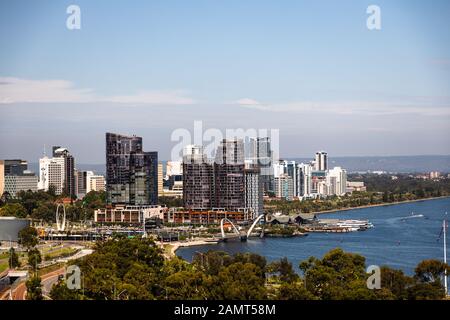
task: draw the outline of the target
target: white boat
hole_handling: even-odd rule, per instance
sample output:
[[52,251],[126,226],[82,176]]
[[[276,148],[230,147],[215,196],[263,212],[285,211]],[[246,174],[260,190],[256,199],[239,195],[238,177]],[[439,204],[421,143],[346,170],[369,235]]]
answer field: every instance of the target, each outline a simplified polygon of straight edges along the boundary
[[336,224],[340,227],[347,228],[353,231],[365,230],[373,227],[373,224],[371,223],[367,220],[343,220],[341,221],[340,221]]

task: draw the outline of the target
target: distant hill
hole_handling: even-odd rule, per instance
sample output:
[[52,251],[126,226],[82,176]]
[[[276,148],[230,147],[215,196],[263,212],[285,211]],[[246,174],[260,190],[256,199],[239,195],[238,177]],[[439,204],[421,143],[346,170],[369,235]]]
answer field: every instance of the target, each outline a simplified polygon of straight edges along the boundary
[[[450,155],[438,156],[431,155],[429,156],[376,156],[354,157],[329,157],[329,167],[340,166],[344,168],[349,172],[370,171],[382,171],[402,173],[411,173],[437,171],[442,172],[450,172]],[[294,160],[302,162],[307,162],[313,160],[310,158],[297,158],[288,160]]]
[[[444,173],[450,173],[450,155],[432,155],[428,156],[374,156],[352,157],[329,157],[329,167],[340,166],[348,170],[348,172],[377,171],[382,171],[402,173],[412,173],[436,171]],[[80,170],[91,170],[98,174],[105,174],[105,164],[77,164],[77,168]],[[293,160],[306,163],[314,159],[312,158],[286,158],[286,160]],[[37,173],[39,168],[38,163],[29,163],[29,169]]]

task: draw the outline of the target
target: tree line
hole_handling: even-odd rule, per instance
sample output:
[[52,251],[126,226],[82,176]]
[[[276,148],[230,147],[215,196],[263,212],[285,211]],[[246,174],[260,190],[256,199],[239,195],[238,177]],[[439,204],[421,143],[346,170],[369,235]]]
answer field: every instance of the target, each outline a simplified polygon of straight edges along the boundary
[[[53,186],[47,191],[39,191],[35,192],[29,191],[20,191],[15,198],[3,197],[0,201],[0,216],[11,216],[19,218],[31,218],[37,220],[41,220],[44,222],[55,222],[55,213],[58,200],[61,200],[65,196],[57,196],[54,192]],[[105,206],[106,198],[106,193],[102,191],[91,191],[81,200],[73,200],[71,204],[65,205],[66,215],[70,221],[80,221],[93,219],[95,209],[102,208]]]
[[315,199],[306,199],[302,201],[273,200],[265,203],[265,210],[268,212],[281,212],[285,214],[297,213],[301,212],[306,213],[359,207],[364,206],[376,205],[415,200],[444,196],[450,196],[450,179],[446,178],[438,180],[426,180],[414,178],[409,175],[396,175],[394,179],[389,175],[359,174],[349,175],[349,180],[359,181],[363,181],[367,187],[367,191],[358,191],[341,196],[332,196]]
[[443,299],[445,294],[441,279],[445,271],[450,271],[450,267],[439,260],[426,260],[418,264],[413,276],[405,275],[402,271],[385,267],[381,267],[381,289],[368,289],[366,282],[369,276],[366,272],[365,258],[360,255],[345,252],[338,248],[330,251],[321,259],[313,257],[299,264],[300,274],[295,271],[292,264],[285,258],[270,263],[262,256],[252,253],[240,253],[232,255],[218,251],[210,251],[196,254],[191,264],[177,257],[165,259],[161,249],[150,239],[129,238],[117,236],[110,240],[97,242],[94,253],[71,263],[80,266],[82,278],[82,288],[78,290],[68,289],[64,279],[60,280],[52,289],[51,294],[52,299],[61,300],[81,299],[96,300],[155,300],[178,300],[182,299],[195,300],[219,300],[223,299],[240,300],[290,299],[301,300],[394,300]]

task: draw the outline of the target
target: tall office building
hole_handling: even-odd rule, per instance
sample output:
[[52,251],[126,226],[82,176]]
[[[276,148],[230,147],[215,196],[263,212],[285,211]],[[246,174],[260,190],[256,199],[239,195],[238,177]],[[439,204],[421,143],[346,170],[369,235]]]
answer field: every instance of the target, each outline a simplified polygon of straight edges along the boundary
[[39,159],[39,178],[38,189],[48,191],[51,184],[55,188],[56,195],[65,194],[72,197],[77,196],[76,184],[77,184],[75,172],[75,159],[70,153],[67,148],[63,148],[59,146],[53,146],[52,158],[45,156]]
[[292,177],[286,174],[281,174],[280,176],[275,178],[274,181],[274,190],[276,197],[281,198],[282,198],[289,201],[293,200],[294,194],[294,186]]
[[224,139],[221,142],[217,150],[214,166],[214,206],[220,208],[224,208],[227,210],[237,210],[245,208],[245,200],[244,149],[243,141],[239,139],[228,140]]
[[318,151],[320,152],[316,152],[315,159],[315,170],[318,171],[326,171],[328,168],[328,157],[327,153],[323,151]]
[[329,194],[341,196],[346,194],[347,188],[347,174],[346,170],[341,168],[342,167],[335,167],[329,171],[327,175],[327,181],[329,185],[331,190],[330,189]]
[[286,161],[284,160],[278,160],[278,161],[274,163],[273,167],[273,171],[274,173],[273,178],[279,177],[281,175],[286,173]]
[[75,179],[75,159],[70,153],[67,148],[63,148],[59,146],[53,146],[53,158],[62,158],[64,161],[64,169],[63,167],[64,172],[63,193],[71,197],[76,196],[77,193],[75,187],[76,182]]
[[158,164],[158,194],[160,194],[160,196],[163,192],[163,185],[164,181],[163,170],[163,164],[164,163],[160,162]]
[[168,161],[166,164],[166,176],[169,177],[175,175],[182,175],[183,172],[182,167],[182,162],[180,161]]
[[77,198],[81,199],[82,198],[88,193],[88,181],[89,177],[94,175],[95,174],[91,171],[83,171],[77,170],[76,173],[76,188]]
[[64,158],[59,157],[57,158],[50,158],[46,156],[39,159],[39,176],[38,189],[41,190],[48,191],[50,186],[53,186],[57,195],[62,195],[64,188],[64,178],[65,174],[64,165]]
[[26,160],[14,159],[12,160],[4,160],[4,175],[21,175],[25,172],[24,171],[28,170],[28,164]]
[[293,184],[293,196],[298,196],[299,191],[298,188],[298,182],[297,180],[298,176],[297,169],[298,171],[297,163],[294,161],[286,161],[285,164],[286,167],[285,172],[288,176],[292,178]]
[[263,206],[263,184],[262,177],[260,174],[260,168],[256,165],[249,165],[244,169],[245,179],[245,207],[252,209],[253,213],[252,219],[264,213]]
[[210,209],[213,207],[214,191],[214,178],[213,165],[208,160],[201,146],[190,145],[184,148],[182,168],[183,172],[183,201],[185,209],[202,209],[200,210]]
[[297,186],[297,196],[303,198],[311,197],[310,196],[312,192],[312,174],[313,168],[311,164],[306,164],[302,163],[297,165],[297,180],[296,178]]
[[23,191],[37,191],[38,177],[32,172],[28,170],[28,165],[27,161],[18,159],[11,160],[0,160],[0,197],[4,193],[8,194],[10,197],[15,198],[18,192]]
[[99,192],[100,191],[105,191],[105,180],[104,176],[100,175],[92,175],[88,177],[87,184],[87,193],[89,193],[91,191],[95,191]]
[[158,194],[158,161],[157,152],[144,152],[142,148],[142,138],[135,136],[127,136],[111,133],[106,133],[106,180],[107,202],[110,204],[152,205],[156,205]]
[[273,179],[274,172],[273,163],[273,151],[272,153],[270,138],[268,137],[258,137],[256,138],[250,138],[248,150],[248,159],[252,161],[252,163],[260,168],[260,177],[262,181],[263,187],[264,192],[272,191],[273,187],[272,183]]
[[4,191],[4,182],[5,177],[4,172],[5,167],[4,166],[4,160],[0,160],[0,198],[3,195]]

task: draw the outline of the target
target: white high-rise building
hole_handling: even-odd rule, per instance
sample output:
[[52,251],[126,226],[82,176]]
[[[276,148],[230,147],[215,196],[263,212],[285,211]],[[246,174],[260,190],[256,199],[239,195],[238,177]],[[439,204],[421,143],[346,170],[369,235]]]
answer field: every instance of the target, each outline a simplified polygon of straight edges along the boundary
[[273,177],[276,178],[281,177],[279,176],[285,173],[286,173],[286,163],[284,160],[280,160],[275,163],[274,162],[273,169]]
[[315,170],[318,171],[326,171],[328,168],[328,157],[327,152],[321,151],[317,152],[316,151],[315,160]]
[[319,181],[317,184],[317,192],[319,196],[325,196],[332,195],[331,191],[330,184],[326,181]]
[[100,175],[91,175],[87,177],[87,192],[94,191],[105,191],[105,180],[104,176]]
[[297,192],[298,192],[297,196],[301,198],[306,198],[311,197],[312,189],[312,176],[313,166],[310,164],[306,164],[302,163],[297,165]]
[[[175,175],[182,175],[182,161],[168,161],[166,165],[166,176],[169,177]],[[191,149],[192,151],[192,148]]]
[[342,167],[335,167],[327,172],[327,183],[330,187],[330,194],[333,194],[341,196],[341,195],[345,195],[346,191],[347,179],[347,174],[346,170],[341,168]]
[[260,169],[257,165],[249,165],[244,169],[245,179],[245,208],[251,208],[253,212],[253,219],[260,215],[264,213],[263,206],[263,187],[261,178]]
[[48,191],[51,185],[55,187],[55,192],[58,196],[63,192],[64,186],[65,171],[64,168],[64,158],[49,158],[45,156],[39,159],[39,178],[38,189],[41,190]]

